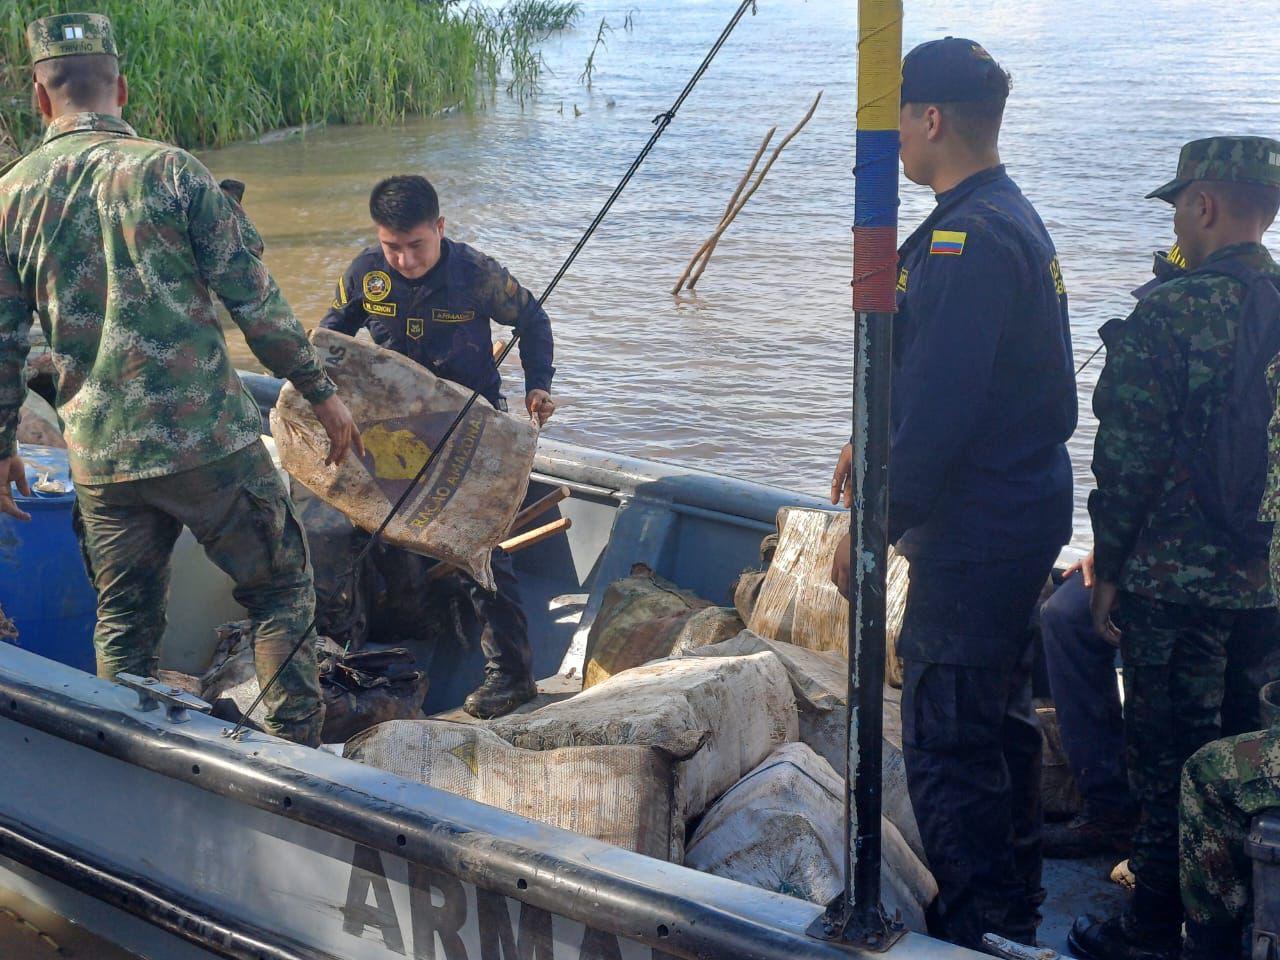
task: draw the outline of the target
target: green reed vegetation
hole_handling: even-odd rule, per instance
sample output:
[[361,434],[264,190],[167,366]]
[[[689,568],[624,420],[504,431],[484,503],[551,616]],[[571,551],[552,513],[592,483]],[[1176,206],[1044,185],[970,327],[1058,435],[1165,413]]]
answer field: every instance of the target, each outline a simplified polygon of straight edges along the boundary
[[189,147],[222,145],[280,128],[326,123],[386,124],[456,105],[474,106],[504,77],[510,92],[522,98],[534,89],[543,64],[536,44],[551,33],[571,26],[579,16],[580,4],[561,0],[515,0],[499,10],[457,0],[95,0],[91,3],[18,0],[0,12],[0,151],[29,147],[40,131],[30,100],[30,71],[24,33],[28,20],[64,10],[92,9],[112,18],[131,92],[127,116],[141,134]]

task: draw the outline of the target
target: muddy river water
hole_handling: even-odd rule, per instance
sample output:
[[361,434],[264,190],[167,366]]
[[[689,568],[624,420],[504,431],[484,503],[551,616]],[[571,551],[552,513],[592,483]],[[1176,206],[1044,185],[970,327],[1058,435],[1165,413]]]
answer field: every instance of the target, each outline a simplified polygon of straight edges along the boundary
[[[761,0],[757,16],[746,18],[604,226],[547,305],[556,329],[559,413],[549,430],[559,438],[822,493],[849,421],[851,316],[849,306],[856,4],[847,0]],[[734,6],[731,0],[588,0],[579,28],[547,43],[541,93],[522,104],[500,92],[480,111],[416,120],[394,128],[332,128],[277,142],[239,145],[204,155],[215,173],[248,181],[247,207],[266,237],[268,263],[305,325],[322,317],[341,269],[373,237],[365,203],[372,182],[393,172],[423,172],[439,187],[449,233],[499,257],[527,286],[540,291],[718,32]],[[1172,174],[1180,144],[1195,137],[1228,132],[1280,135],[1280,33],[1274,0],[1207,5],[1194,0],[1137,0],[1085,4],[1064,0],[913,1],[907,4],[904,45],[952,33],[981,40],[1015,78],[1002,147],[1009,170],[1039,209],[1056,241],[1069,291],[1077,359],[1095,350],[1099,325],[1129,309],[1130,291],[1149,275],[1152,249],[1167,247],[1172,235],[1170,207],[1141,197]],[[710,231],[767,128],[791,129],[820,89],[826,93],[811,124],[788,149],[720,246],[694,297],[669,293],[685,263]],[[1081,425],[1071,445],[1077,476],[1077,534],[1087,541],[1086,498],[1093,428],[1088,399],[1101,364],[1095,360],[1080,377]],[[903,236],[932,206],[931,193],[903,180]],[[578,78],[602,17],[614,28],[597,54],[590,90]],[[512,357],[508,392],[519,393],[518,360]],[[237,359],[253,364],[241,341]]]

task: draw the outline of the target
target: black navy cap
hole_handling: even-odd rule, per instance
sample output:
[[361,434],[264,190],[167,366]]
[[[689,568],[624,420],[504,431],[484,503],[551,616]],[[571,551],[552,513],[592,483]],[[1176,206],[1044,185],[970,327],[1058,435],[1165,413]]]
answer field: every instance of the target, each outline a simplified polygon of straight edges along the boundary
[[921,44],[908,53],[902,64],[901,103],[939,103],[1006,99],[1009,92],[1008,77],[991,56],[979,43],[963,38],[947,37]]

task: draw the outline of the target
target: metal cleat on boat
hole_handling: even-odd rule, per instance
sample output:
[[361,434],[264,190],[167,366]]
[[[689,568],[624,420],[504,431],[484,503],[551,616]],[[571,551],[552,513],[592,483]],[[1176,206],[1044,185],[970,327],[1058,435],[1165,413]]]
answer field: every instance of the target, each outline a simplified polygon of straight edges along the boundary
[[1007,960],[1065,960],[1062,955],[1050,948],[1044,947],[1033,947],[1011,941],[994,934],[988,933],[983,936],[983,947],[995,956],[1007,958]]
[[177,687],[162,683],[153,678],[124,673],[116,675],[116,682],[134,691],[139,697],[138,710],[145,712],[164,706],[167,720],[175,724],[186,722],[189,718],[187,711],[191,710],[207,714],[211,712],[211,705],[188,692]]

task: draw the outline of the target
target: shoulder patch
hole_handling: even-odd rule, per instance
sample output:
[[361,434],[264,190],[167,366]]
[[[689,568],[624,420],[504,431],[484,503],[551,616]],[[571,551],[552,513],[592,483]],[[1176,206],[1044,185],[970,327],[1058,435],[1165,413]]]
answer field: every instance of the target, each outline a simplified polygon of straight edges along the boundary
[[962,255],[968,233],[961,231],[934,230],[932,234],[932,240],[930,250],[930,255],[951,255],[958,256]]
[[391,294],[391,279],[385,271],[376,270],[365,273],[362,283],[365,299],[377,303],[386,299]]
[[1066,290],[1058,258],[1054,256],[1049,263],[1049,273],[1054,287],[1055,293],[1059,296],[1065,295]]
[[902,293],[907,293],[909,273],[905,267],[900,267],[897,279],[896,288],[897,292]]

